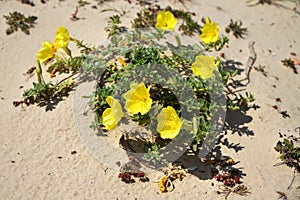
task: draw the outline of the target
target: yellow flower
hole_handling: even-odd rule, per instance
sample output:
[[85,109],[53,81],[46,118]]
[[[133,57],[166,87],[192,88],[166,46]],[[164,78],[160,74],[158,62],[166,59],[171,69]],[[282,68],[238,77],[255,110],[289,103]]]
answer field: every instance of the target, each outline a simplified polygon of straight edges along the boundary
[[110,96],[109,95],[106,99],[107,102],[111,108],[106,108],[102,115],[102,120],[103,124],[107,130],[110,130],[116,127],[119,121],[120,121],[124,114],[122,110],[122,108],[120,104],[117,100]]
[[151,87],[147,88],[146,87],[143,82],[139,84],[131,84],[130,87],[131,89],[123,95],[126,100],[125,107],[130,113],[135,114],[140,113],[143,115],[147,113],[150,109],[152,104],[152,99],[150,98],[150,94],[149,92],[150,88]]
[[69,33],[67,29],[64,27],[62,26],[58,28],[56,34],[55,38],[55,42],[54,42],[57,47],[60,48],[66,48],[68,46],[70,39]]
[[163,108],[161,112],[159,113],[157,118],[158,122],[157,130],[160,134],[160,137],[163,139],[171,139],[175,138],[178,134],[182,125],[181,120],[178,116],[174,108],[170,106],[165,107],[167,108]]
[[42,43],[42,48],[38,51],[37,58],[39,61],[41,63],[53,57],[55,52],[56,52],[56,48],[55,45],[50,43],[50,42],[47,41]]
[[192,67],[191,67],[193,72],[196,76],[200,76],[203,79],[207,79],[212,77],[214,69],[215,69],[216,65],[214,61],[214,57],[213,56],[209,56],[201,55],[199,56],[197,56],[195,61],[192,65]]
[[177,19],[174,16],[170,11],[162,12],[164,11],[159,11],[157,16],[157,20],[156,27],[157,29],[166,30],[170,30],[174,31],[174,29],[177,23]]
[[209,18],[207,16],[206,20],[206,24],[203,26],[202,33],[200,36],[200,39],[206,44],[212,43],[218,41],[219,39],[218,30],[219,32],[219,26],[217,26],[215,22],[211,22]]

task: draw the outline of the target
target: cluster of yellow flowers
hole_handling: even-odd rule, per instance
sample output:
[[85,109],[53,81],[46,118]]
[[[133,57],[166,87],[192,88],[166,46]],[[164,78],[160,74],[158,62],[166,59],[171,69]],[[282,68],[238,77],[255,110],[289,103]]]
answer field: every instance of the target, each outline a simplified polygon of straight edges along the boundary
[[70,39],[71,39],[68,30],[64,27],[62,26],[58,28],[56,33],[54,43],[52,43],[48,41],[42,43],[42,48],[38,51],[37,58],[40,63],[42,63],[46,61],[51,58],[53,58],[55,54],[58,50],[62,49],[68,54],[66,55],[70,55],[70,49],[69,51],[68,46]]
[[[124,98],[126,101],[125,105],[125,109],[132,115],[140,113],[142,115],[146,114],[150,111],[152,104],[152,100],[149,92],[150,88],[145,86],[144,83],[130,85],[130,90],[124,94]],[[182,126],[182,122],[175,110],[172,106],[167,106],[161,110],[157,117],[158,124],[157,127],[157,132],[160,133],[160,137],[164,139],[171,139],[175,138],[178,134]],[[102,117],[103,124],[107,130],[111,130],[115,128],[124,115],[122,108],[119,102],[111,96],[108,96],[106,100],[110,107],[103,112]],[[195,60],[191,67],[193,73],[197,76],[199,76],[203,79],[207,79],[212,77],[214,69],[218,63],[215,63],[213,56],[198,55]],[[160,11],[157,16],[156,28],[163,31],[170,30],[174,31],[174,29],[177,24],[177,20],[174,16],[170,11],[165,11],[167,12]],[[219,41],[219,37],[218,33],[219,27],[213,22],[211,22],[209,18],[206,18],[206,23],[203,28],[200,37],[202,41],[206,44]]]
[[[124,94],[124,98],[126,101],[125,105],[125,109],[131,114],[137,114],[139,113],[143,115],[148,113],[150,111],[152,104],[152,100],[149,93],[150,87],[147,88],[143,82],[137,84],[130,84],[130,90]],[[182,124],[181,120],[178,116],[174,108],[170,106],[162,109],[157,118],[158,122],[157,130],[160,134],[161,138],[166,139],[171,139],[175,138],[178,134],[180,130]],[[107,96],[106,100],[110,107],[103,112],[102,117],[103,124],[108,131],[115,128],[121,119],[124,115],[121,105],[117,100],[110,96]]]
[[[197,76],[199,76],[203,79],[207,79],[212,77],[214,69],[218,63],[216,64],[215,64],[213,56],[209,56],[199,55],[201,56],[197,56],[195,61],[192,65],[192,69],[193,73]],[[204,42],[202,43],[208,44],[216,42],[220,39],[219,36],[219,26],[217,26],[215,22],[211,22],[209,18],[207,16],[206,20],[206,24],[203,27],[202,32],[200,35],[200,39]],[[160,11],[157,16],[157,19],[156,28],[162,30],[170,30],[174,31],[174,29],[177,24],[177,20],[174,16],[170,11],[165,11],[167,12]]]
[[[139,84],[132,84],[129,91],[123,95],[126,101],[125,108],[130,114],[138,114],[145,115],[150,111],[152,104],[152,100],[149,92],[150,88],[146,88],[143,82]],[[63,50],[67,55],[71,56],[70,50],[68,49],[68,45],[71,39],[68,30],[62,26],[57,29],[54,41],[54,44],[48,41],[42,42],[42,48],[38,51],[37,56],[38,62],[42,63],[54,57],[59,50]],[[161,110],[157,117],[158,121],[157,131],[160,133],[161,138],[166,139],[171,139],[176,137],[180,130],[182,123],[174,108],[169,105]],[[103,124],[108,131],[115,128],[124,115],[122,108],[119,102],[111,96],[109,96],[105,99],[110,107],[105,110],[102,115]],[[203,79],[211,78],[216,65],[212,56],[198,55],[191,67],[194,74],[201,77]],[[160,11],[157,16],[156,28],[160,30],[170,30],[174,31],[175,27],[177,24],[177,20],[170,11]],[[206,18],[206,23],[203,28],[200,37],[205,44],[216,42],[220,39],[218,33],[219,27],[213,22],[211,22],[209,18]]]

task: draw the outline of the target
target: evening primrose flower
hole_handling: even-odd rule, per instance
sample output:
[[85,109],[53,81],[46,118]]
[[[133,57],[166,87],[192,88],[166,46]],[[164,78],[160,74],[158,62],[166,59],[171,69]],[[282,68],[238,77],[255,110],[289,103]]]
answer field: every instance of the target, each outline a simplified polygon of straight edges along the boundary
[[64,27],[62,26],[58,28],[56,34],[55,38],[55,42],[54,42],[57,48],[67,48],[68,45],[70,40],[70,36],[68,30]]
[[156,28],[162,30],[170,30],[174,31],[174,29],[177,23],[177,20],[171,12],[169,11],[163,12],[165,11],[159,11],[157,15],[157,19]]
[[192,68],[193,73],[197,76],[199,76],[203,79],[208,79],[212,77],[214,69],[215,69],[216,65],[213,56],[209,56],[201,55],[199,56],[197,56],[195,62],[193,63],[191,68]]
[[53,44],[47,41],[42,43],[42,48],[38,51],[37,58],[39,61],[41,63],[53,57],[55,52],[56,52],[56,46]]
[[162,109],[160,113],[158,114],[157,119],[158,123],[157,130],[160,134],[160,137],[163,139],[171,139],[175,138],[178,134],[180,130],[182,124],[181,120],[178,116],[175,110],[172,106],[167,106],[167,107]]
[[150,109],[152,104],[152,100],[150,97],[150,92],[149,94],[150,87],[146,88],[146,87],[143,82],[139,84],[131,84],[130,87],[131,89],[123,95],[126,100],[125,107],[130,113],[135,114],[141,113],[143,115],[147,113]]
[[122,108],[119,102],[111,96],[108,96],[106,99],[107,103],[109,104],[110,108],[106,108],[102,115],[102,120],[103,124],[107,130],[111,130],[115,128],[123,116],[124,114],[122,110]]
[[219,32],[219,26],[217,26],[215,22],[211,22],[209,18],[207,16],[206,18],[206,23],[203,27],[202,30],[202,34],[200,35],[200,39],[206,44],[211,44],[209,43],[217,42],[219,39],[218,30]]

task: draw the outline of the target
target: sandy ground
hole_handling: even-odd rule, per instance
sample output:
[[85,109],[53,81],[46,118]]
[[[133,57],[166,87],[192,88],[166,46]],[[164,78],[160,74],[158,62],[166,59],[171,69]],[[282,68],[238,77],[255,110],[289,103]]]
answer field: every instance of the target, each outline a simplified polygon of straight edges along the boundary
[[[0,199],[163,199],[224,199],[224,195],[216,194],[219,185],[214,179],[202,180],[195,176],[189,175],[181,182],[176,182],[176,187],[173,192],[161,194],[156,183],[161,172],[149,174],[150,183],[143,183],[125,184],[117,178],[117,172],[98,162],[86,149],[80,140],[73,120],[72,95],[57,104],[53,110],[45,112],[45,107],[34,106],[13,108],[12,102],[21,98],[24,89],[30,87],[35,77],[28,80],[23,75],[31,66],[35,65],[35,56],[44,40],[53,40],[56,28],[62,25],[68,28],[72,36],[91,44],[101,44],[107,38],[103,29],[107,20],[114,12],[100,13],[101,9],[112,7],[129,11],[122,21],[129,22],[135,15],[134,8],[126,2],[120,0],[97,5],[98,9],[92,9],[90,5],[96,5],[96,1],[88,1],[92,4],[80,9],[78,15],[81,19],[75,22],[70,20],[70,16],[74,12],[77,1],[48,1],[44,5],[39,1],[34,1],[36,6],[32,7],[16,1],[2,0],[0,4],[0,16],[5,15],[13,11],[18,11],[28,15],[34,15],[38,17],[37,23],[28,36],[19,31],[8,36],[4,33],[7,27],[3,18],[0,21],[0,111],[1,115],[0,126]],[[222,27],[221,32],[224,33],[224,27],[229,24],[230,19],[241,20],[248,29],[248,35],[243,39],[237,39],[229,35],[231,41],[229,47],[222,50],[227,60],[232,60],[240,63],[239,69],[244,69],[249,56],[248,42],[255,41],[254,47],[257,54],[256,66],[265,66],[268,77],[254,70],[251,73],[251,81],[246,89],[256,96],[256,104],[260,106],[258,110],[251,109],[241,116],[236,113],[232,113],[228,117],[242,127],[247,127],[252,133],[230,134],[226,135],[231,146],[235,145],[241,148],[230,148],[222,145],[222,153],[231,157],[236,161],[240,162],[235,166],[243,171],[244,175],[242,180],[252,193],[244,197],[231,193],[227,199],[278,199],[277,191],[285,192],[289,199],[300,199],[300,189],[296,189],[300,184],[300,177],[298,173],[290,190],[286,190],[293,176],[293,170],[284,165],[274,167],[273,165],[279,162],[278,153],[274,150],[274,146],[279,139],[278,132],[287,133],[294,133],[294,129],[299,126],[300,116],[300,87],[299,74],[295,74],[280,63],[282,59],[290,57],[290,52],[294,52],[300,60],[300,16],[293,11],[294,4],[287,2],[279,2],[287,8],[270,5],[258,5],[251,7],[256,1],[249,3],[243,0],[227,0],[201,1],[191,0],[183,4],[172,1],[163,1],[161,5],[171,5],[176,8],[184,7],[196,13],[195,19],[200,20],[202,16],[209,16]],[[280,98],[282,102],[277,104],[280,110],[289,112],[290,118],[284,118],[271,106],[276,104],[275,98]],[[70,154],[75,150],[77,154]]]

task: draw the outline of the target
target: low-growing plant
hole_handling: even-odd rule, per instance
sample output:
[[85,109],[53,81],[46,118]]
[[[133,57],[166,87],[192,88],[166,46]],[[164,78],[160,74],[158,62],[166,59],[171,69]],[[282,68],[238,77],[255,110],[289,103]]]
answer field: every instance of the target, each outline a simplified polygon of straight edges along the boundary
[[[94,115],[94,120],[91,124],[91,128],[100,129],[106,134],[120,125],[128,125],[130,120],[139,127],[147,129],[146,134],[132,133],[124,129],[119,140],[119,145],[129,152],[137,152],[145,154],[141,158],[144,164],[148,165],[165,164],[161,150],[176,141],[175,146],[178,150],[187,147],[196,153],[206,138],[211,138],[215,140],[216,128],[212,120],[216,111],[224,112],[228,109],[235,110],[243,107],[254,101],[254,96],[247,92],[243,95],[239,94],[233,89],[224,95],[224,86],[229,87],[238,71],[225,69],[220,59],[205,54],[214,50],[219,51],[229,42],[228,38],[219,34],[219,26],[207,17],[205,23],[202,27],[192,19],[193,13],[177,10],[170,7],[163,9],[157,6],[147,8],[138,13],[138,17],[132,22],[133,29],[129,30],[122,26],[121,16],[115,15],[110,17],[104,30],[108,33],[108,40],[105,44],[98,46],[90,46],[79,40],[71,37],[65,27],[58,27],[53,44],[47,41],[42,43],[42,47],[37,54],[37,66],[35,70],[38,82],[33,83],[33,88],[26,90],[23,94],[23,99],[19,102],[13,102],[16,106],[21,103],[30,104],[45,104],[67,96],[74,86],[73,76],[79,73],[87,75],[97,82],[95,88],[87,98]],[[130,161],[121,167],[119,177],[123,181],[129,183],[135,182],[134,178],[145,178],[144,172],[140,170],[140,163],[130,156]],[[180,170],[175,170],[162,180],[160,186],[161,190],[167,191],[167,186],[178,176],[182,178],[185,174]],[[68,74],[67,78],[55,82],[45,82],[43,71],[47,71],[51,77],[62,74]],[[182,40],[182,35],[191,35],[199,33],[199,41],[189,44]],[[69,42],[74,42],[81,51],[81,55],[74,58],[69,47]],[[142,143],[142,152],[140,152],[124,140]],[[228,177],[230,184],[238,182],[237,177]],[[220,105],[216,102],[223,97],[228,101]],[[179,32],[173,33],[179,20],[182,21],[178,28]],[[145,28],[151,26],[151,28],[142,30],[137,28]],[[143,137],[138,139],[137,135]]]
[[230,23],[225,29],[226,33],[228,33],[232,32],[235,37],[238,38],[243,38],[247,33],[247,28],[244,28],[242,27],[243,25],[242,21],[233,21],[231,18]]
[[298,74],[297,67],[296,69],[295,64],[293,60],[289,58],[285,58],[287,59],[284,59],[281,61],[283,65],[287,67],[292,69],[295,74]]
[[231,110],[237,110],[241,108],[242,107],[247,107],[249,104],[250,103],[255,101],[254,95],[248,92],[246,92],[245,95],[240,94],[236,94],[228,95],[227,98],[227,108],[229,108]]
[[110,17],[107,23],[107,25],[104,29],[107,33],[108,31],[108,38],[114,35],[119,34],[121,33],[122,29],[120,26],[121,22],[120,17],[119,15],[114,15]]
[[284,137],[282,141],[278,141],[275,147],[274,148],[276,151],[280,153],[280,154],[279,158],[282,160],[282,164],[286,164],[288,166],[292,168],[295,168],[299,173],[300,171],[300,147],[296,146],[295,146],[294,142],[296,142],[299,138],[298,139],[293,137],[288,138]]
[[37,17],[35,16],[27,16],[27,17],[23,14],[19,12],[15,11],[11,13],[8,14],[10,15],[6,15],[2,16],[6,19],[6,24],[10,25],[8,26],[10,27],[6,29],[6,34],[9,35],[18,30],[19,29],[23,32],[27,34],[31,34],[30,33],[29,29],[34,27],[35,23],[35,22],[37,19]]
[[[191,132],[191,127],[195,126],[196,132],[194,136],[194,140],[191,145],[193,150],[197,151],[198,147],[207,135],[213,133],[214,129],[210,127],[210,119],[215,106],[211,101],[208,86],[205,80],[211,77],[213,74],[214,65],[216,65],[221,76],[221,83],[220,88],[236,75],[236,71],[232,71],[223,69],[219,61],[205,56],[200,57],[207,49],[211,50],[215,48],[220,50],[229,39],[218,37],[196,45],[187,45],[182,43],[178,35],[174,35],[175,44],[170,42],[165,45],[161,44],[160,40],[166,37],[167,31],[160,30],[160,25],[156,24],[157,30],[152,30],[145,32],[138,29],[127,31],[120,35],[119,29],[121,22],[119,16],[113,16],[110,20],[106,29],[109,33],[110,42],[104,47],[102,46],[95,51],[98,53],[97,57],[93,57],[84,64],[83,68],[90,72],[91,63],[97,63],[97,71],[102,71],[102,75],[98,82],[98,86],[95,93],[91,95],[92,100],[90,105],[93,105],[95,113],[95,121],[94,126],[98,122],[107,129],[115,127],[119,120],[113,122],[114,127],[104,121],[108,116],[104,114],[112,111],[118,108],[111,105],[116,99],[111,102],[107,99],[117,90],[119,95],[128,92],[128,88],[131,83],[127,77],[139,77],[142,75],[135,70],[140,66],[145,66],[143,74],[152,74],[152,78],[153,82],[137,83],[144,84],[149,90],[149,96],[155,105],[161,105],[163,108],[172,107],[180,118],[183,109],[180,105],[184,103],[179,101],[180,97],[176,97],[168,87],[156,83],[160,78],[155,75],[155,71],[151,65],[163,65],[180,73],[186,82],[184,83],[192,87],[199,105],[192,108],[201,114],[185,132]],[[227,96],[227,108],[235,110],[254,101],[253,95],[246,92],[246,96],[238,95],[232,92],[233,97]],[[154,115],[151,110],[143,114],[139,113],[123,114],[142,126],[153,126],[153,116],[157,116],[159,108]],[[157,161],[159,157],[158,150],[161,143],[152,142],[150,147],[145,144],[145,153],[144,160],[153,162]],[[196,70],[192,66],[198,66],[196,59],[208,59],[212,59],[204,62],[211,62],[212,68],[210,72],[205,72],[205,75],[201,72],[195,76]],[[183,83],[175,76],[171,76],[170,81],[175,85],[179,85]],[[146,24],[151,22],[134,21],[134,24],[142,23],[138,27],[144,23]],[[214,25],[218,33],[218,28],[209,20],[206,22]],[[186,15],[178,11],[178,15]],[[193,99],[185,99],[189,102]],[[167,14],[173,12],[165,11]],[[121,80],[122,86],[118,84]],[[165,26],[169,26],[167,22]],[[149,72],[146,71],[149,67]],[[192,121],[192,118],[187,119]]]
[[[82,48],[82,52],[88,52],[93,49],[85,45],[81,42],[76,39],[70,37],[67,29],[60,27],[57,31],[55,38],[55,42],[53,44],[47,41],[42,43],[42,47],[39,51],[37,55],[37,67],[31,69],[35,69],[37,80],[39,82],[33,82],[33,88],[28,89],[24,91],[22,100],[13,102],[14,106],[19,106],[20,104],[24,104],[28,105],[38,103],[36,104],[42,105],[46,103],[51,103],[63,98],[64,96],[68,96],[69,92],[73,89],[73,81],[72,77],[77,74],[82,65],[85,58],[84,56],[72,57],[71,51],[68,47],[69,41],[75,42],[78,47]],[[43,67],[46,67],[49,74],[51,78],[55,77],[57,73],[72,73],[67,77],[55,83],[51,82],[53,81],[46,82],[44,76],[43,71]]]

